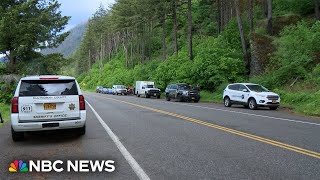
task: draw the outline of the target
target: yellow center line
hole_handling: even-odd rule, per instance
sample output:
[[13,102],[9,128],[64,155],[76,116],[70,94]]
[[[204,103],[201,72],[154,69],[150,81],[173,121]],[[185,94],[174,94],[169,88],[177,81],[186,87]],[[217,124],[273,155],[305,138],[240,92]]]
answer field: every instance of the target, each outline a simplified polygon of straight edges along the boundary
[[[320,153],[295,146],[284,143],[277,141],[265,138],[255,135],[247,133],[233,129],[207,122],[193,118],[181,115],[174,113],[161,110],[141,105],[128,102],[111,98],[106,97],[102,97],[104,98],[123,103],[137,107],[138,107],[159,113],[178,118],[191,122],[203,125],[209,127],[217,129],[233,134],[244,137],[271,145],[303,154],[309,156],[319,159],[320,159]],[[98,96],[101,97],[103,96]]]

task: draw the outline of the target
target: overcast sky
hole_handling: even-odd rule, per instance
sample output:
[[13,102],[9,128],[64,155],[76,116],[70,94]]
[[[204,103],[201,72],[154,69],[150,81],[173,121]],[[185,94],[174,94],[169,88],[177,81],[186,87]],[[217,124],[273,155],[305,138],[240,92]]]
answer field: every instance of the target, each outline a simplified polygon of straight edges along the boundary
[[68,30],[73,27],[80,23],[85,22],[94,14],[100,5],[102,3],[105,8],[110,6],[111,5],[116,1],[114,0],[59,0],[57,1],[61,4],[60,11],[61,9],[63,15],[67,16],[71,16],[71,20],[70,18],[69,23],[65,29]]

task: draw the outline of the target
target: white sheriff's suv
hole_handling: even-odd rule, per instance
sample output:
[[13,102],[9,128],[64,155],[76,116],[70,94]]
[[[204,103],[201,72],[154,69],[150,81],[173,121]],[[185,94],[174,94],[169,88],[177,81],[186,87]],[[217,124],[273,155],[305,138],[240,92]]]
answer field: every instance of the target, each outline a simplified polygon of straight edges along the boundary
[[280,105],[280,96],[277,94],[269,91],[269,90],[262,86],[258,84],[246,83],[237,83],[233,84],[229,84],[225,89],[223,94],[224,106],[229,107],[233,104],[238,104],[243,105],[246,107],[248,107],[253,110],[258,108],[259,107],[268,107],[272,110],[276,110]]
[[31,76],[22,78],[18,84],[11,105],[11,129],[13,142],[14,141],[24,140],[24,132],[49,130],[64,129],[75,129],[79,135],[84,135],[86,126],[85,127],[86,118],[85,101],[77,81],[73,77],[61,76]]

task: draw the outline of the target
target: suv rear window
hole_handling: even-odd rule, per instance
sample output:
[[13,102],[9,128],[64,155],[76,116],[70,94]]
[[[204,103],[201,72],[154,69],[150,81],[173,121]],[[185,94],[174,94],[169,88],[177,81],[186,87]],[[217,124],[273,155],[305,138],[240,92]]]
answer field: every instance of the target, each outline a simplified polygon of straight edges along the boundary
[[25,80],[21,82],[21,84],[19,92],[19,96],[51,96],[70,95],[78,95],[77,85],[76,84],[75,80]]

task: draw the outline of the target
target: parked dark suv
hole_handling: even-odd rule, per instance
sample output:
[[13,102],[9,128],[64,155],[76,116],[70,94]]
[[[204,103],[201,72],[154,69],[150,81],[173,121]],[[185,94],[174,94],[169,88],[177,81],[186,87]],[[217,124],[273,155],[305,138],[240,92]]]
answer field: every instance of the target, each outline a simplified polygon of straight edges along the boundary
[[166,95],[166,100],[169,101],[172,99],[175,99],[181,102],[184,101],[190,101],[199,102],[200,98],[199,92],[197,90],[193,89],[191,85],[184,83],[176,83],[178,84],[174,84],[168,85],[165,91]]

